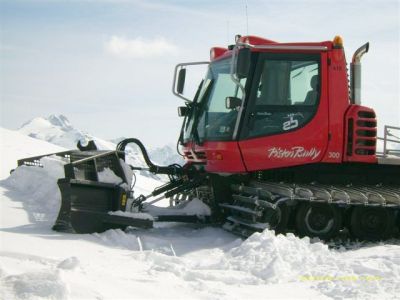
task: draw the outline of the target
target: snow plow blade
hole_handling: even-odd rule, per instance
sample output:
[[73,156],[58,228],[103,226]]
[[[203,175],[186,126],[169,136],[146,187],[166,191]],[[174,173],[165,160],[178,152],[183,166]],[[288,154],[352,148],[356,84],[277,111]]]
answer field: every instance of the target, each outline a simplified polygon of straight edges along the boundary
[[[65,178],[60,179],[57,181],[61,194],[61,207],[56,222],[52,229],[56,231],[76,233],[87,233],[102,232],[109,229],[119,228],[123,229],[129,226],[144,228],[151,228],[153,224],[153,220],[144,218],[116,215],[115,212],[124,212],[127,206],[130,182],[123,166],[124,154],[119,151],[107,151],[88,150],[84,151],[72,151],[70,154],[70,163],[64,165]],[[108,172],[112,174],[112,182],[106,182],[103,175]]]
[[102,232],[109,229],[119,228],[123,229],[129,226],[144,228],[151,228],[154,222],[149,219],[140,219],[129,217],[110,214],[111,212],[120,211],[125,211],[127,196],[126,191],[120,186],[115,184],[63,178],[58,180],[58,185],[61,192],[62,199],[60,211],[55,224],[52,229],[56,231],[75,233],[87,233]]
[[[98,150],[93,142],[84,147],[78,143],[79,150],[73,150],[22,159],[18,161],[18,165],[43,167],[40,160],[46,156],[56,155],[61,157],[69,163],[64,165],[65,178],[58,179],[57,183],[61,194],[61,205],[57,219],[52,229],[59,232],[80,233],[87,233],[102,232],[109,229],[119,228],[124,229],[129,226],[139,228],[153,228],[153,221],[203,223],[210,220],[207,217],[178,209],[178,202],[175,203],[176,208],[159,209],[155,212],[150,213],[143,209],[145,201],[151,197],[162,195],[157,201],[163,198],[170,198],[182,193],[187,198],[188,193],[203,183],[205,179],[204,174],[200,174],[194,169],[185,169],[176,164],[168,166],[159,166],[152,163],[144,146],[138,139],[130,138],[122,141],[118,144],[116,150]],[[134,170],[145,171],[155,174],[164,174],[169,176],[170,181],[161,186],[156,188],[148,196],[140,195],[134,199],[132,176]],[[129,165],[125,161],[125,146],[130,143],[136,144],[142,152],[147,167],[138,167]],[[179,196],[179,202],[184,199]]]

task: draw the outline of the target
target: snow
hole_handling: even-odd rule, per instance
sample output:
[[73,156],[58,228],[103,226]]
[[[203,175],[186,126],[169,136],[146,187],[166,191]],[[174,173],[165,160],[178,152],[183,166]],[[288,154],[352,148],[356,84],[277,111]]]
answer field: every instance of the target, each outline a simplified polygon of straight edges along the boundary
[[130,188],[132,185],[132,181],[134,174],[132,169],[131,168],[124,160],[120,159],[119,160],[120,164],[122,168],[124,175],[127,180],[127,184]]
[[155,216],[157,215],[161,216],[162,215],[186,215],[207,216],[211,216],[211,211],[209,207],[199,199],[195,198],[195,199],[181,203],[173,208],[168,208],[160,207],[152,205],[144,205],[144,210],[149,213]]
[[184,164],[184,159],[177,153],[175,145],[165,145],[164,147],[160,147],[152,149],[150,147],[149,154],[149,155],[154,163],[156,163],[160,165],[169,165],[173,163]]
[[[63,161],[58,157],[51,157],[42,160],[44,167],[18,167],[11,176],[0,182],[0,299],[259,299],[393,299],[400,295],[400,241],[394,240],[383,243],[350,243],[338,248],[331,248],[317,240],[297,237],[291,234],[275,236],[272,231],[267,230],[243,240],[215,226],[169,223],[155,223],[154,229],[109,230],[103,233],[89,234],[65,234],[52,231],[51,227],[58,212],[60,197],[56,182],[63,172]],[[1,158],[1,171],[6,175],[8,166],[26,152],[40,150],[44,153],[51,153],[55,147],[44,142],[21,137],[20,133],[0,130],[7,133],[7,141],[1,140],[1,153],[9,153]],[[160,181],[138,175],[137,186],[148,192]],[[198,212],[202,201],[195,201],[186,209]]]
[[[46,157],[41,159],[41,163],[43,164],[43,168],[37,167],[22,166],[17,168],[9,177],[1,182],[1,186],[7,189],[10,196],[19,195],[21,196],[23,205],[27,213],[29,218],[32,222],[39,221],[54,221],[58,213],[61,201],[61,196],[57,184],[57,179],[64,177],[64,172],[62,159],[58,157]],[[13,216],[5,215],[6,218]]]
[[0,179],[6,179],[10,174],[10,170],[17,168],[17,160],[28,157],[42,155],[44,154],[64,151],[68,149],[66,149],[47,142],[43,142],[11,130],[6,129],[0,127],[0,141],[1,145],[0,150],[1,163],[0,174]]
[[116,175],[110,168],[104,168],[104,170],[99,172],[98,173],[98,180],[101,182],[109,183],[120,184],[124,182],[121,178]]

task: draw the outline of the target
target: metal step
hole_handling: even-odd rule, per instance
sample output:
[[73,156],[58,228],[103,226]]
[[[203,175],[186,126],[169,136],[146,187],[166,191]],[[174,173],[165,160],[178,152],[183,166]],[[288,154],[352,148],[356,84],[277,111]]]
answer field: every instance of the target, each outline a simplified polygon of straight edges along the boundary
[[247,196],[254,196],[258,198],[259,199],[269,200],[273,200],[275,196],[274,197],[273,193],[268,190],[260,188],[248,186],[240,185],[232,185],[231,187],[232,191],[238,194],[244,195]]
[[249,222],[248,220],[234,216],[230,216],[226,219],[236,224],[242,225],[253,229],[254,230],[258,231],[262,231],[270,227],[268,223],[259,223]]
[[260,206],[264,208],[268,208],[272,207],[272,205],[266,201],[258,199],[259,198],[250,197],[234,194],[232,196],[235,201],[235,203],[241,202],[249,204],[256,206]]
[[227,222],[223,225],[223,229],[233,233],[233,234],[241,236],[246,238],[256,232],[261,232],[267,228],[268,228],[268,224],[263,223],[259,223],[249,222],[247,220],[237,217],[236,217],[231,216],[227,218]]
[[237,224],[229,221],[222,225],[222,227],[223,229],[232,233],[235,235],[240,236],[244,238],[247,238],[255,232],[254,230],[247,229],[246,227],[240,226]]
[[233,205],[224,203],[220,203],[219,206],[225,208],[242,213],[255,216],[257,217],[261,217],[262,216],[262,212],[253,210],[253,209],[248,208],[236,205]]

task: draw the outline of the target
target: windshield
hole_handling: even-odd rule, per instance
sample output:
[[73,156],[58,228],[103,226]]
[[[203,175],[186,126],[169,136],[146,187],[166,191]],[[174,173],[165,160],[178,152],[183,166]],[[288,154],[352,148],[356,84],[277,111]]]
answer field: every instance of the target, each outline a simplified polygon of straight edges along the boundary
[[[209,140],[228,140],[232,139],[233,132],[238,112],[236,109],[226,109],[225,102],[226,97],[242,97],[242,93],[238,86],[233,82],[230,76],[230,67],[231,59],[226,59],[210,64],[208,71],[200,91],[198,99],[197,108],[192,114],[185,127],[184,136],[184,140],[188,140],[195,126],[197,136],[200,141]],[[245,79],[241,79],[241,84],[245,85]]]

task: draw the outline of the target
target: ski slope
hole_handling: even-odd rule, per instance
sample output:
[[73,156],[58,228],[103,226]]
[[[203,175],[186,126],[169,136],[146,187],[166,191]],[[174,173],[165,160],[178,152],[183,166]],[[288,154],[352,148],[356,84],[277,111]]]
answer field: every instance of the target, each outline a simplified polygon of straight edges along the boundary
[[[217,227],[162,223],[150,230],[110,230],[103,233],[79,235],[53,232],[51,228],[60,206],[60,196],[56,183],[57,178],[63,176],[63,162],[60,158],[52,157],[41,160],[45,168],[29,167],[19,167],[11,176],[7,177],[10,165],[23,156],[58,151],[54,145],[25,136],[13,131],[1,129],[1,173],[4,179],[0,183],[0,299],[268,299],[343,299],[347,298],[366,299],[393,299],[400,295],[400,241],[392,240],[385,243],[363,244],[354,243],[332,250],[325,244],[305,238],[301,239],[290,234],[275,236],[271,231],[255,234],[245,241]],[[143,191],[148,191],[161,182],[138,175],[138,187]]]

